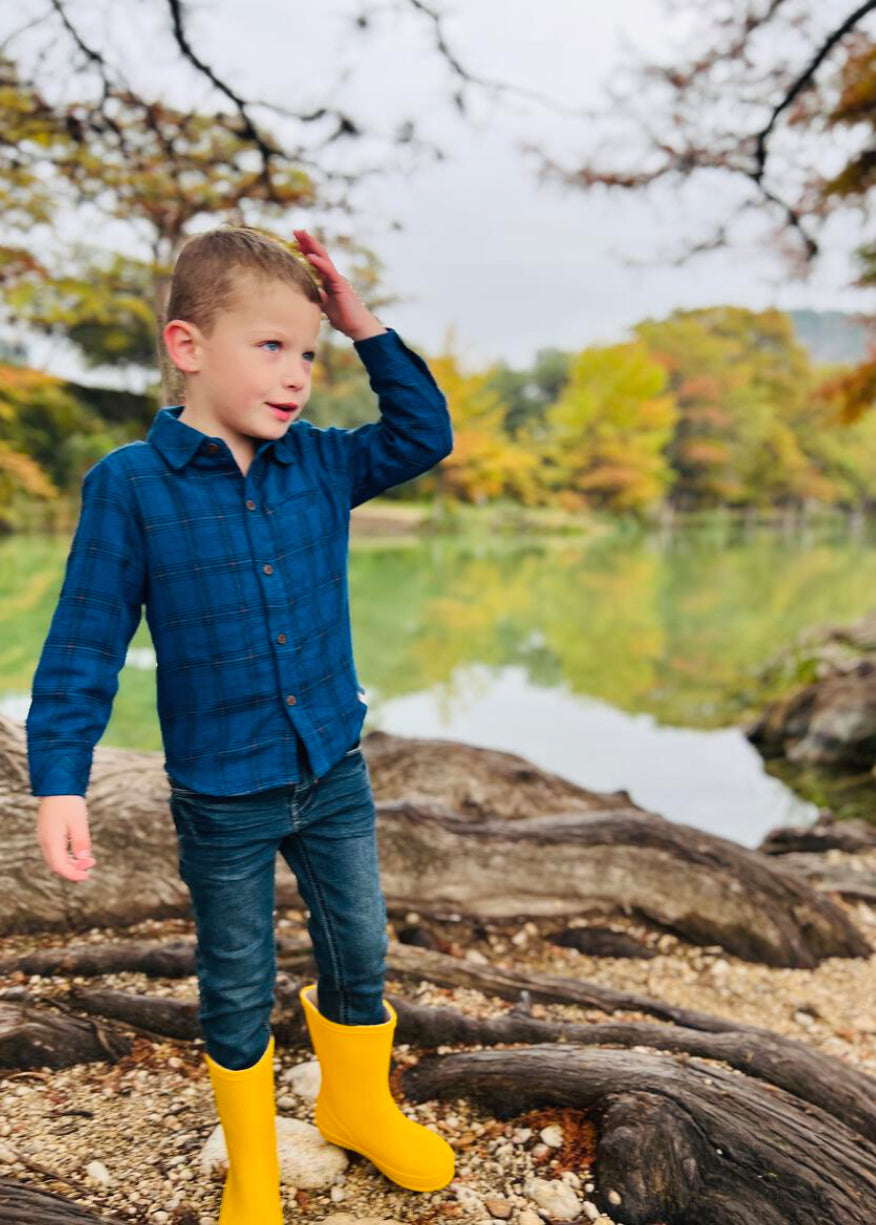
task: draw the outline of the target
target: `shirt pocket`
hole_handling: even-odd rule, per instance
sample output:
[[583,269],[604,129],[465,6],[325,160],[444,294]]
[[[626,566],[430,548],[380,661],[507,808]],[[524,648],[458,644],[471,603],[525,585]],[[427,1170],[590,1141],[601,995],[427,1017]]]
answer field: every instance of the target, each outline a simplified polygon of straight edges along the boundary
[[316,484],[311,478],[301,475],[295,481],[287,483],[281,488],[275,491],[274,495],[266,501],[266,507],[268,511],[275,514],[284,511],[290,504],[300,502],[304,500],[315,500],[318,492]]

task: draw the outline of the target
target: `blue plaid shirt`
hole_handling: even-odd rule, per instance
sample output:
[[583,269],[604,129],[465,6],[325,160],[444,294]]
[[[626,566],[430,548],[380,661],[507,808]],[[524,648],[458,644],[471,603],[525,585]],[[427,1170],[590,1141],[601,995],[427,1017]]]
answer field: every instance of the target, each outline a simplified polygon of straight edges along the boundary
[[379,400],[380,420],[351,429],[318,427],[300,418],[278,439],[261,441],[245,476],[224,440],[209,436],[179,420],[183,405],[160,408],[145,439],[120,446],[92,466],[83,478],[81,508],[56,609],[35,673],[26,727],[32,795],[86,794],[94,749],[109,720],[121,668],[144,605],[157,659],[157,706],[169,780],[187,789],[212,795],[244,794],[298,781],[302,747],[317,778],[323,776],[359,739],[367,707],[353,661],[347,578],[349,509],[431,469],[454,448],[447,402],[425,362],[389,327],[386,332],[353,342]]

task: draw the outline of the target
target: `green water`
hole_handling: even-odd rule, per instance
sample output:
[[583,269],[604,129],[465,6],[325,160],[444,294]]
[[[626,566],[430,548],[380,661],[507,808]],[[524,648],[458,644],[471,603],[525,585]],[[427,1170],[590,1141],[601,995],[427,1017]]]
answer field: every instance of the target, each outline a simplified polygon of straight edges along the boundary
[[[876,551],[871,523],[854,533],[838,527],[789,536],[773,529],[748,530],[718,523],[664,534],[603,536],[597,539],[462,536],[401,542],[353,539],[350,556],[350,588],[357,670],[370,704],[364,729],[451,739],[507,749],[597,790],[626,788],[638,804],[753,846],[772,824],[811,819],[814,811],[785,784],[769,774],[740,731],[740,722],[752,714],[740,698],[761,664],[807,626],[851,621],[876,606]],[[25,534],[0,543],[0,710],[24,721],[31,682],[63,576],[69,538]],[[162,753],[155,705],[152,643],[144,617],[129,650],[112,716],[101,743]]]

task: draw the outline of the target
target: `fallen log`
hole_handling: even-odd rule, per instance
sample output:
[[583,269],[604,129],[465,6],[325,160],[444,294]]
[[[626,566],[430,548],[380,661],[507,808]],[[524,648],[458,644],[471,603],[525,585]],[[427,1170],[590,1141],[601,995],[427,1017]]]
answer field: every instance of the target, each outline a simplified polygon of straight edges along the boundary
[[110,1217],[99,1215],[58,1195],[14,1182],[8,1179],[0,1179],[0,1225],[123,1225],[122,1220],[116,1216]]
[[[783,967],[811,968],[830,956],[870,956],[872,950],[842,909],[768,858],[717,836],[649,814],[626,809],[592,814],[569,813],[515,820],[511,825],[487,818],[474,822],[402,801],[380,804],[382,882],[388,905],[415,904],[419,914],[443,914],[449,910],[478,916],[545,915],[603,912],[625,913],[695,944],[718,945],[742,959]],[[416,901],[410,895],[410,880],[418,882]]]
[[[718,1060],[836,1116],[876,1143],[876,1079],[807,1045],[760,1028],[708,1013],[708,1028],[637,1021],[604,1022],[541,1019],[528,1013],[530,998],[501,1016],[469,1017],[450,1007],[427,1007],[393,993],[386,994],[399,1016],[395,1040],[427,1050],[449,1045],[541,1044],[564,1041],[579,1046],[619,1046],[632,1049],[645,1046],[669,1053]],[[193,1041],[201,1035],[196,1015],[197,1001],[74,986],[66,995],[62,1004],[154,1037]],[[46,1037],[38,1049],[18,1041],[15,1067],[51,1066],[117,1058],[129,1052],[130,1045],[115,1027],[106,1028],[101,1049],[70,1046],[67,1031],[78,1018],[56,1018],[46,1011],[46,1003],[33,1000],[0,1005],[5,1010],[3,1031],[7,1039],[13,1034],[17,1008],[19,1032],[41,1028]],[[279,977],[271,1023],[280,1046],[307,1046],[307,1030],[297,992],[305,979],[284,980]],[[13,1048],[8,1040],[0,1049],[0,1064]],[[64,1039],[56,1049],[50,1048],[51,1035]]]
[[876,848],[876,827],[861,818],[838,819],[828,811],[822,811],[814,825],[807,827],[791,826],[779,827],[768,832],[757,849],[763,854],[784,856],[791,852],[824,852],[831,849],[837,849],[850,853],[864,851]]
[[468,1098],[503,1120],[537,1107],[564,1107],[583,1111],[597,1131],[594,1201],[598,1208],[627,1225],[751,1225],[813,1225],[873,1225],[876,1198],[876,1145],[843,1120],[777,1087],[691,1056],[681,1059],[628,1050],[584,1049],[578,1045],[556,1044],[510,1050],[474,1052],[424,1058],[404,1071],[401,1082],[406,1095],[415,1100]]
[[187,938],[173,941],[136,940],[108,942],[103,944],[83,943],[45,948],[0,958],[0,975],[22,974],[44,976],[72,976],[92,977],[121,972],[139,972],[151,977],[175,978],[188,977],[195,972],[195,941]]
[[41,1002],[29,1004],[25,995],[20,1002],[7,997],[0,999],[0,1066],[21,1068],[46,1067],[65,1067],[75,1064],[108,1059],[115,1060],[131,1050],[131,1042],[126,1036],[89,1018],[65,1014],[59,1015]]
[[[863,1135],[876,1142],[876,1080],[841,1061],[772,1031],[718,1015],[675,1008],[655,999],[545,975],[514,973],[512,981],[496,981],[498,974],[489,967],[475,967],[481,976],[477,988],[487,993],[515,1000],[515,1007],[502,1016],[468,1017],[451,1008],[431,1008],[388,992],[399,1018],[396,1039],[423,1048],[462,1044],[529,1043],[563,1040],[582,1045],[647,1046],[721,1061],[749,1075],[778,1086],[850,1123]],[[195,1001],[74,985],[65,997],[64,1005],[134,1028],[158,1038],[196,1039],[199,1035]],[[297,991],[313,974],[313,964],[302,947],[298,960],[299,975],[278,974],[272,1022],[279,1043],[290,1046],[306,1045],[306,1030]],[[529,1005],[534,998],[610,1011],[622,1009],[667,1017],[667,1024],[627,1021],[605,1023],[544,1020],[530,1016]],[[402,953],[415,980],[434,979],[439,962],[460,964],[460,959],[430,955],[424,967],[422,953]],[[38,1063],[63,1067],[63,1060],[50,1058],[44,1043],[38,1053]],[[27,1010],[25,988],[18,988],[21,1016],[35,1014],[41,1005]],[[83,1062],[80,1050],[74,1050],[68,1062]],[[101,1050],[93,1058],[106,1058]],[[35,1066],[18,1062],[12,1066]]]
[[[479,963],[431,950],[390,942],[386,956],[387,977],[415,985],[424,980],[441,987],[474,989],[486,995],[518,1002],[522,1000],[575,1005],[608,1013],[635,1011],[687,1028],[708,1031],[742,1028],[713,1014],[670,1004],[652,997],[608,987],[595,981]],[[83,977],[121,970],[150,974],[156,965],[164,967],[161,976],[174,978],[194,976],[196,969],[194,940],[165,942],[160,955],[152,956],[143,941],[117,946],[112,970],[104,971],[102,957],[92,960],[93,947],[84,945],[82,961],[74,957],[75,949],[45,949],[6,960],[24,974],[52,974],[64,955],[69,953],[69,974]],[[276,941],[278,971],[297,979],[313,981],[317,973],[310,939],[298,940],[282,937]],[[23,1000],[27,988],[17,986],[0,991],[0,998]]]
[[73,985],[66,994],[66,1001],[72,1007],[135,1027],[142,1033],[161,1038],[169,1037],[191,1040],[200,1035],[200,1029],[197,1017],[197,1000],[127,992],[110,988],[94,989]]
[[810,885],[825,894],[837,894],[848,899],[876,903],[876,873],[854,865],[832,864],[827,862],[820,853],[789,852],[782,855],[783,866],[796,873]]
[[[726,1024],[710,1014],[673,1005],[637,993],[619,990],[589,980],[529,971],[519,971],[500,965],[486,965],[435,951],[390,942],[386,956],[387,977],[415,984],[425,980],[439,986],[468,988],[516,1002],[524,998],[546,1003],[567,1003],[611,1013],[617,1011],[636,1011],[691,1028],[708,1030],[726,1028]],[[149,967],[159,963],[173,970],[167,977],[189,977],[196,973],[195,941],[168,942],[160,959],[152,959],[139,942],[135,942],[128,957],[119,951],[112,972],[120,970],[150,973]],[[314,979],[316,970],[311,941],[280,938],[276,942],[278,969],[297,978]],[[65,949],[35,951],[7,961],[23,973],[52,974]],[[68,973],[83,977],[89,975],[89,963],[98,975],[106,972],[90,959],[91,947],[80,946],[86,954],[81,961],[71,959]],[[0,998],[22,999],[26,993],[22,986],[0,990]],[[173,952],[167,950],[172,942]]]
[[[738,957],[779,967],[812,968],[825,958],[870,956],[869,946],[840,907],[769,857],[700,830],[643,811],[616,795],[598,797],[515,756],[442,741],[411,740],[374,733],[362,739],[377,802],[381,878],[388,908],[438,916],[457,912],[478,917],[625,913],[695,944],[719,945]],[[97,870],[87,883],[66,882],[44,866],[32,831],[36,799],[27,794],[23,728],[0,716],[0,781],[5,837],[0,877],[0,931],[127,925],[147,916],[192,915],[187,889],[178,876],[177,849],[160,755],[108,749],[96,751],[88,800]],[[278,856],[277,905],[303,905],[292,874]],[[563,805],[561,810],[532,808],[523,816],[529,795],[538,803]],[[407,799],[385,798],[400,786],[407,788]],[[439,804],[435,794],[444,778],[445,795]]]
[[449,1008],[428,1007],[390,997],[399,1015],[399,1039],[424,1050],[450,1045],[540,1044],[563,1042],[585,1047],[616,1046],[631,1049],[647,1047],[667,1053],[718,1060],[769,1085],[777,1086],[846,1122],[876,1144],[876,1079],[800,1042],[755,1026],[737,1025],[729,1018],[712,1017],[714,1023],[726,1026],[721,1032],[713,1027],[709,1033],[680,1026],[647,1022],[589,1022],[551,1021],[532,1017],[520,1006],[501,1017],[472,1018]]

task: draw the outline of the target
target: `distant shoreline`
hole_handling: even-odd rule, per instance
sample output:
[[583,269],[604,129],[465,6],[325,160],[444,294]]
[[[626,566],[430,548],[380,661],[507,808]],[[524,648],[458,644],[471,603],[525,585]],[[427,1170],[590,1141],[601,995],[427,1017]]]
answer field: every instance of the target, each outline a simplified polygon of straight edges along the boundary
[[507,500],[500,500],[478,506],[456,502],[410,501],[376,498],[355,508],[351,513],[351,536],[450,535],[467,532],[553,534],[595,537],[626,529],[636,532],[663,531],[694,526],[712,530],[723,528],[787,530],[832,526],[853,532],[876,522],[876,514],[821,506],[807,510],[775,508],[714,508],[690,511],[676,511],[664,508],[641,520],[595,511],[568,511],[558,507],[526,507]]

